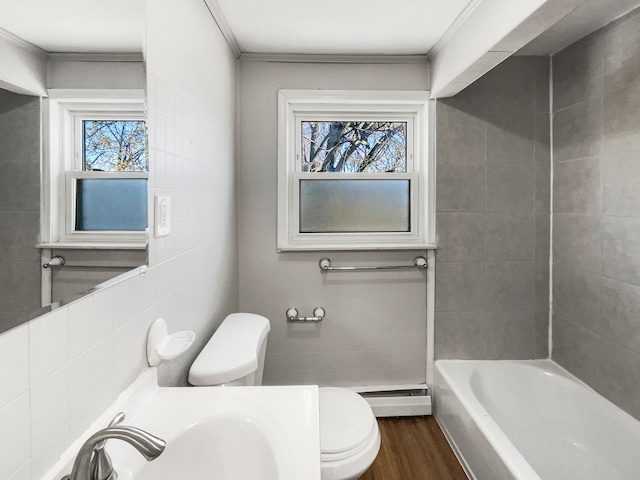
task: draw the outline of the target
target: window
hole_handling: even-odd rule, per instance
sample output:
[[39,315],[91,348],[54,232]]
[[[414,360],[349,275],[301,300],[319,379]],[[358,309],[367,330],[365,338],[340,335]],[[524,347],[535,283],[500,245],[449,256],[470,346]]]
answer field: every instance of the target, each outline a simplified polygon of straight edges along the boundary
[[148,150],[143,96],[139,91],[57,91],[53,90],[47,102],[49,113],[48,185],[50,206],[47,210],[48,222],[43,234],[46,243],[99,246],[105,248],[146,248],[148,215],[147,208]]
[[428,118],[429,111],[428,92],[321,91],[279,90],[278,195],[278,250],[376,249],[426,248],[432,245],[433,219],[433,168],[429,153]]

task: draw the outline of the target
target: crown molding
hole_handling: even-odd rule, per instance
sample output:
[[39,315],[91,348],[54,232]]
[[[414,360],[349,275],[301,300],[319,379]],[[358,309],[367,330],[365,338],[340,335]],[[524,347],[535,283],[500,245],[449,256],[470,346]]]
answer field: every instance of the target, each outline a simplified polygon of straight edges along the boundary
[[228,44],[231,49],[237,58],[241,56],[242,51],[225,17],[216,0],[203,0],[210,13]]
[[240,61],[267,62],[292,63],[324,63],[377,64],[428,64],[429,62],[427,55],[358,55],[336,54],[276,54],[254,53],[243,53],[239,57]]
[[449,40],[464,23],[477,7],[481,4],[483,0],[472,0],[458,16],[427,54],[428,58],[431,59],[439,53]]
[[64,61],[87,62],[123,62],[142,63],[144,58],[142,53],[80,53],[63,52],[59,53],[49,53],[49,61]]
[[48,58],[49,53],[37,46],[0,27],[0,38],[3,38],[9,42],[20,48],[25,49],[32,53],[45,59]]

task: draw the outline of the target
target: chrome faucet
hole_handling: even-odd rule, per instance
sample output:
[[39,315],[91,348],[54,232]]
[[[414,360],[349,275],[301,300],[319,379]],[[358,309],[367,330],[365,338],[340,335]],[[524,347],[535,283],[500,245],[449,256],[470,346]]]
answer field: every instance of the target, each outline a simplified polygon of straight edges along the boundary
[[111,461],[104,448],[107,439],[119,439],[125,441],[134,447],[149,461],[158,457],[164,450],[166,444],[163,440],[136,427],[118,425],[124,418],[124,413],[119,413],[111,422],[109,426],[93,434],[82,446],[76,458],[70,475],[65,476],[60,480],[116,480],[117,474],[113,469]]

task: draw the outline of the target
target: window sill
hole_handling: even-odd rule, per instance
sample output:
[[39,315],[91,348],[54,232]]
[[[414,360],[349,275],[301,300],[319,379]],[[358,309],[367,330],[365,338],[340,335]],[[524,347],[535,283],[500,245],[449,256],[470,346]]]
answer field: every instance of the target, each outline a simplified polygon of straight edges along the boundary
[[147,242],[142,243],[138,242],[132,242],[124,243],[120,242],[116,243],[104,242],[55,242],[53,243],[45,243],[37,244],[35,248],[48,249],[57,249],[61,250],[65,249],[104,250],[145,250],[147,247]]
[[325,245],[319,244],[317,245],[304,245],[286,246],[278,248],[277,252],[313,251],[389,251],[412,250],[437,250],[437,244],[400,244],[384,246],[354,245]]

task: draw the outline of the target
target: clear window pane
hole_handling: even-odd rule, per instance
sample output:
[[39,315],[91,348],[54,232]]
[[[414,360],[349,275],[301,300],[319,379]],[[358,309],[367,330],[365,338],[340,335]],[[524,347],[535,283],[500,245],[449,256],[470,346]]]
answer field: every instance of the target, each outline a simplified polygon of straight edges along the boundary
[[83,125],[83,171],[106,171],[110,172],[121,171],[143,172],[148,170],[148,160],[146,130],[145,122],[136,120],[84,120]]
[[376,232],[410,232],[410,180],[396,180],[311,180],[301,179],[300,184],[300,233],[353,233]]
[[362,172],[366,173],[389,172],[407,172],[407,122],[342,121],[301,121],[302,147],[302,172]]
[[76,231],[143,231],[147,226],[147,179],[77,179],[76,211]]

